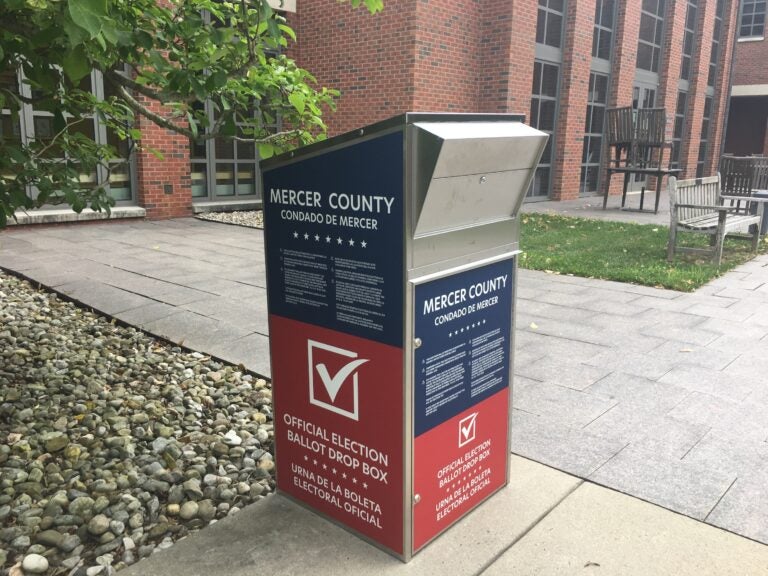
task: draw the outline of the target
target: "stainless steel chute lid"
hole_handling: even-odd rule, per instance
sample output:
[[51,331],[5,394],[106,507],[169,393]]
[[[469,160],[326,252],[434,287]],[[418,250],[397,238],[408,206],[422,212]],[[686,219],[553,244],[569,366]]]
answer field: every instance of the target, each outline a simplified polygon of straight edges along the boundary
[[528,188],[539,158],[547,141],[546,134],[517,121],[449,122],[415,122],[414,136],[418,159],[414,199],[415,221],[414,238],[510,219],[515,216]]

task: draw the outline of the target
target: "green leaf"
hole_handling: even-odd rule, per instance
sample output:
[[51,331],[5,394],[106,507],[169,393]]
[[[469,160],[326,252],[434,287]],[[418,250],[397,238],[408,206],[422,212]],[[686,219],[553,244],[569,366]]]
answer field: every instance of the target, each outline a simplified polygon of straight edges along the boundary
[[288,96],[289,101],[294,108],[300,113],[298,114],[303,114],[305,109],[305,98],[303,94],[299,92],[293,92]]
[[259,143],[258,145],[259,159],[263,160],[267,159],[273,156],[275,152],[275,149],[273,145],[269,143]]
[[63,69],[68,78],[75,84],[76,84],[90,72],[90,67],[85,49],[82,45],[78,45],[72,50],[65,54],[63,60]]
[[188,121],[190,130],[195,138],[199,137],[198,136],[198,126],[191,112],[187,112],[186,116],[187,116]]
[[107,0],[69,0],[69,12],[74,23],[88,32],[91,38],[95,38],[100,32],[107,15]]

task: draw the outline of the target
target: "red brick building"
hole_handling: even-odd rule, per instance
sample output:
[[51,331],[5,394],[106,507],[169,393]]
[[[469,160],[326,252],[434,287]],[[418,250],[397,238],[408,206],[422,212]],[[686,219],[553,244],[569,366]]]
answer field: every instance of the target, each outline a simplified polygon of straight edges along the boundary
[[[312,71],[322,85],[337,87],[342,93],[337,112],[326,117],[333,135],[407,111],[454,112],[523,112],[530,124],[552,135],[528,197],[559,200],[603,192],[605,184],[603,130],[605,108],[616,106],[667,108],[667,133],[674,146],[672,160],[686,177],[714,172],[721,150],[733,51],[739,19],[739,0],[385,0],[385,11],[375,16],[334,0],[298,0],[284,6],[299,40],[290,50],[300,65]],[[195,146],[152,125],[141,126],[151,145],[166,154],[163,162],[148,154],[137,157],[130,172],[130,194],[121,196],[120,205],[140,207],[150,219],[181,216],[200,210],[253,206],[260,202],[258,163],[253,146],[221,140]]]
[[766,24],[766,0],[743,0],[739,23],[738,38],[735,50],[730,110],[727,125],[725,151],[737,155],[768,154],[768,41],[765,36]]

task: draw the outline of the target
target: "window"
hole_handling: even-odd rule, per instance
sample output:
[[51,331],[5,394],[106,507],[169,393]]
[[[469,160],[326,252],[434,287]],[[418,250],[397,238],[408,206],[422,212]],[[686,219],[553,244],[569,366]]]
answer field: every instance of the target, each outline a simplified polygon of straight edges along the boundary
[[712,110],[713,100],[712,96],[706,96],[702,120],[701,135],[701,139],[697,163],[696,177],[701,179],[704,175],[705,162],[708,150],[708,143],[710,135],[710,122]]
[[[191,185],[193,198],[214,200],[219,199],[246,197],[259,198],[259,185],[258,156],[255,143],[240,130],[237,135],[244,140],[239,140],[226,137],[219,137],[203,141],[190,141]],[[214,125],[217,114],[217,107],[213,102],[209,101],[202,105],[210,119],[209,125]]]
[[640,28],[636,64],[637,68],[658,73],[663,35],[663,20],[665,9],[665,0],[642,0],[642,6]]
[[582,193],[593,193],[598,191],[600,163],[602,144],[602,136],[604,129],[605,110],[607,102],[608,76],[596,73],[591,73],[588,97],[582,160],[582,166],[580,183]]
[[671,160],[670,163],[672,168],[679,168],[683,133],[685,125],[685,121],[687,110],[687,93],[683,91],[679,91],[675,114],[674,126],[672,142]]
[[[130,203],[133,199],[132,180],[131,176],[134,159],[130,142],[119,138],[98,116],[90,116],[72,124],[69,128],[70,134],[79,133],[101,145],[111,145],[117,153],[117,158],[110,161],[108,165],[98,165],[95,170],[79,174],[80,184],[84,187],[93,187],[103,185],[108,194],[118,203]],[[55,136],[53,112],[29,103],[23,103],[15,122],[8,109],[0,110],[0,137],[9,138],[26,145],[33,141],[44,142],[52,140]],[[29,85],[21,82],[15,73],[9,73],[0,78],[0,90],[9,90],[23,96],[29,100],[39,96]],[[110,95],[108,88],[105,84],[101,72],[93,71],[80,82],[80,90],[92,92],[100,100]],[[60,158],[61,152],[53,145],[48,152],[48,158]],[[26,192],[31,197],[36,197],[37,191],[30,187]]]
[[685,23],[683,46],[683,50],[680,79],[685,80],[690,80],[691,61],[694,49],[695,41],[695,34],[698,12],[698,0],[688,0]]
[[593,58],[597,58],[609,61],[610,57],[614,24],[615,0],[597,0],[596,4],[593,34],[592,54]]
[[741,18],[739,32],[739,37],[763,37],[764,33],[766,12],[766,0],[743,0]]
[[560,69],[558,65],[535,61],[534,68],[530,120],[531,126],[549,134],[550,136],[538,166],[532,187],[528,194],[529,197],[548,197],[550,189],[553,139],[555,127],[559,76]]
[[562,48],[562,34],[564,10],[564,0],[539,0],[536,36],[536,42],[557,48]]
[[714,27],[712,41],[712,46],[708,76],[708,87],[714,87],[717,74],[717,66],[719,58],[719,52],[723,27],[724,0],[717,0]]

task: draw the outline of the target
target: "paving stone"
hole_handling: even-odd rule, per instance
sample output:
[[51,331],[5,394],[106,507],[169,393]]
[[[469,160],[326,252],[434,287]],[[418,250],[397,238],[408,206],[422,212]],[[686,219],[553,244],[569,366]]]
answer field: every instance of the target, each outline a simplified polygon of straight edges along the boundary
[[668,412],[668,416],[675,419],[694,424],[720,427],[729,422],[741,404],[718,397],[694,391],[679,404]]
[[593,421],[612,407],[617,402],[586,394],[579,391],[546,382],[537,382],[516,394],[515,406],[524,411],[546,417],[548,421],[562,424],[567,426],[582,427]]
[[566,359],[547,356],[521,365],[516,364],[515,373],[539,381],[548,382],[576,390],[583,390],[610,373],[608,370],[583,364]]
[[652,502],[664,507],[697,519],[702,520],[706,517],[736,478],[736,476],[706,467],[692,464],[637,447],[630,445],[588,477],[591,481]]
[[620,442],[595,436],[584,430],[553,423],[536,415],[515,409],[512,414],[512,433],[511,440],[512,452],[583,478],[588,476],[600,466],[621,450],[626,445]]
[[233,341],[246,335],[249,330],[229,326],[217,321],[195,313],[178,309],[176,313],[144,324],[144,328],[150,332],[202,352],[209,347],[218,346],[223,343]]
[[208,297],[183,305],[184,308],[225,323],[249,329],[250,331],[268,335],[268,312],[266,304],[266,293],[262,298],[246,303],[237,301],[224,297]]
[[654,379],[658,379],[673,367],[673,362],[666,358],[660,358],[652,353],[644,354],[626,350],[609,350],[584,360],[585,364],[608,370],[612,372],[621,372]]
[[581,321],[587,319],[595,315],[591,311],[583,310],[567,306],[551,304],[546,302],[536,300],[535,298],[524,298],[518,295],[517,306],[517,314],[524,313],[534,317],[542,317],[564,321]]
[[[583,342],[554,337],[536,333],[526,329],[517,332],[518,343],[519,349],[531,347],[537,352],[554,357],[565,357],[584,362],[606,352],[605,347]],[[590,360],[589,364],[593,364]]]
[[671,418],[667,416],[660,416],[646,422],[647,426],[636,433],[631,441],[631,445],[643,450],[668,457],[673,462],[681,459],[712,429],[708,426],[693,424]]
[[121,320],[132,325],[142,327],[150,323],[178,312],[177,308],[161,302],[153,302],[149,304],[117,313],[116,316]]
[[713,470],[718,470],[736,477],[748,477],[768,463],[768,444],[763,439],[746,437],[717,429],[712,429],[692,447],[690,451],[684,456],[683,461],[701,466]]
[[698,304],[696,304],[686,309],[685,312],[696,315],[714,318],[721,318],[733,321],[745,321],[753,315],[752,311],[734,309],[732,306],[726,307],[728,308]]
[[672,384],[690,390],[736,402],[740,402],[753,392],[756,381],[751,382],[724,372],[710,369],[692,364],[682,364],[675,367],[659,379],[660,383]]
[[761,542],[768,542],[768,498],[765,497],[768,484],[768,468],[764,467],[747,477],[739,477],[707,517],[707,522],[711,524]]
[[640,411],[645,411],[657,414],[664,414],[679,404],[690,393],[688,389],[668,383],[656,381],[633,375],[619,372],[614,372],[601,379],[585,390],[588,394],[604,398],[613,402],[628,405]]
[[149,304],[153,301],[145,297],[91,280],[83,280],[60,285],[57,288],[60,292],[81,303],[107,314],[114,314]]
[[650,337],[663,338],[667,340],[672,340],[676,342],[692,344],[704,346],[708,345],[715,341],[719,336],[717,333],[693,328],[663,325],[658,324],[645,328],[640,328],[640,333]]
[[721,370],[727,367],[739,357],[738,353],[718,350],[693,344],[671,341],[663,344],[649,354],[660,360],[668,360],[673,366],[683,364],[695,365],[716,370]]
[[206,351],[224,360],[237,364],[242,364],[251,370],[267,378],[271,378],[271,371],[269,349],[269,338],[264,335],[254,333],[231,341],[208,344]]

